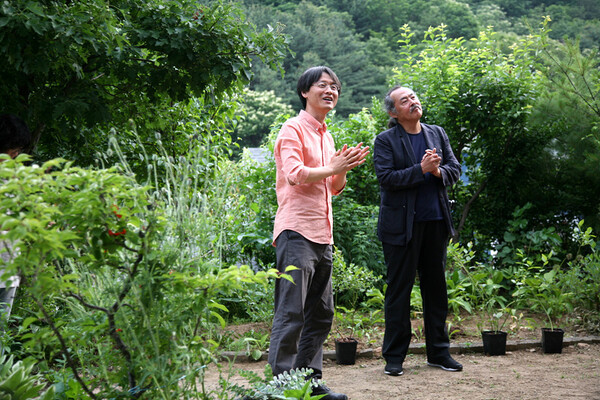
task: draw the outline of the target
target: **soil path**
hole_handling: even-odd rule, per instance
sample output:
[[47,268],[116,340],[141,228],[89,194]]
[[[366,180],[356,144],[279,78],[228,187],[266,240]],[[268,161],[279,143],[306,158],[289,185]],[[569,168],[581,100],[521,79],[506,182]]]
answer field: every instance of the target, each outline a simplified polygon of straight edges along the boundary
[[[356,365],[344,366],[338,365],[333,361],[325,360],[324,371],[324,378],[328,386],[336,391],[346,393],[351,400],[376,400],[401,399],[416,400],[433,399],[456,400],[460,399],[471,400],[558,400],[571,399],[600,400],[600,344],[581,343],[565,347],[562,354],[543,354],[540,349],[510,351],[504,356],[485,356],[481,353],[457,354],[453,356],[465,366],[463,372],[447,372],[437,368],[427,367],[424,354],[409,355],[404,364],[404,375],[397,377],[390,377],[383,373],[384,361],[380,358],[358,358]],[[256,372],[263,376],[265,361],[250,363],[237,363],[232,367]],[[205,383],[215,384],[217,375],[215,371],[209,371]],[[239,375],[235,380],[239,383],[243,382]]]

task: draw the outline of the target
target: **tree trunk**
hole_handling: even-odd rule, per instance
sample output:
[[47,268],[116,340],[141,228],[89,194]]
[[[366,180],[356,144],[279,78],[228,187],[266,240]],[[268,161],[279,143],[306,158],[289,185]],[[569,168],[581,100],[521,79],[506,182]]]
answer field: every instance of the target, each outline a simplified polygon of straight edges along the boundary
[[454,242],[458,242],[460,235],[460,233],[464,227],[465,223],[471,207],[474,201],[476,200],[487,185],[489,179],[485,179],[480,185],[479,187],[469,200],[465,205],[463,209],[460,221],[457,229],[456,230],[456,235],[452,238]]

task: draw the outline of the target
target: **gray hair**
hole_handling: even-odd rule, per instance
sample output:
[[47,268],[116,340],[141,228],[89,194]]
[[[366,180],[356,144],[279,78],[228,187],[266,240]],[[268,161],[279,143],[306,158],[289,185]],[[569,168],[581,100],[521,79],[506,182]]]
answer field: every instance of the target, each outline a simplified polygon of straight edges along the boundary
[[[387,93],[384,99],[384,108],[387,113],[393,112],[397,111],[395,107],[395,102],[391,95],[394,91],[403,87],[402,85],[396,85],[390,89]],[[391,128],[397,125],[398,123],[396,119],[392,117],[388,120],[387,128]]]

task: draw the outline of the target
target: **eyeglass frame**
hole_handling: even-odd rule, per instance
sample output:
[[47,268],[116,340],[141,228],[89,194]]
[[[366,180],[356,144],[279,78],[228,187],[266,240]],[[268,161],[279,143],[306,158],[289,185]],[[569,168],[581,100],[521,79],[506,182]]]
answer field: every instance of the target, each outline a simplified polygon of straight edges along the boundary
[[321,89],[325,89],[328,85],[331,90],[339,93],[341,89],[342,88],[335,83],[330,84],[326,82],[322,81],[320,81],[311,85],[311,86],[315,86]]

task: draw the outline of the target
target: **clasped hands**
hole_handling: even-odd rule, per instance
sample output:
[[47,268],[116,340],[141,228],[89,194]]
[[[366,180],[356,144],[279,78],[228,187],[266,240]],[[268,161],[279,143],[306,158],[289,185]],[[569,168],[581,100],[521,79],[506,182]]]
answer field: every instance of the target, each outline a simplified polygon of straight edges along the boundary
[[337,150],[331,159],[329,165],[333,170],[335,174],[346,172],[365,162],[365,158],[369,153],[369,146],[362,148],[362,142],[353,147],[349,147],[345,144],[341,149]]
[[424,175],[426,173],[431,173],[438,178],[442,176],[439,168],[441,161],[441,157],[437,153],[435,148],[432,149],[427,149],[421,161],[421,167]]

